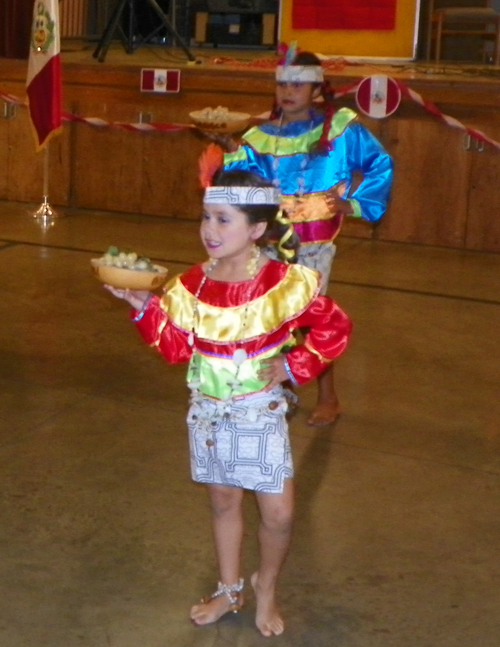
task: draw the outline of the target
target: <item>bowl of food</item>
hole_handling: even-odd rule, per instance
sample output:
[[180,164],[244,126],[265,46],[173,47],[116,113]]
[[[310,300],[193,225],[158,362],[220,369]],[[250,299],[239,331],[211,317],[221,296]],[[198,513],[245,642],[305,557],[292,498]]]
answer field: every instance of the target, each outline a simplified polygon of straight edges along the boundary
[[208,107],[201,110],[190,112],[189,116],[191,120],[200,130],[210,132],[221,134],[229,134],[238,132],[244,130],[248,127],[251,115],[247,113],[230,111],[227,107],[218,106],[217,108]]
[[140,290],[151,291],[162,287],[167,281],[168,269],[160,265],[154,264],[148,257],[140,257],[136,252],[122,251],[112,245],[102,257],[91,259],[91,263],[95,276],[103,283],[118,289]]

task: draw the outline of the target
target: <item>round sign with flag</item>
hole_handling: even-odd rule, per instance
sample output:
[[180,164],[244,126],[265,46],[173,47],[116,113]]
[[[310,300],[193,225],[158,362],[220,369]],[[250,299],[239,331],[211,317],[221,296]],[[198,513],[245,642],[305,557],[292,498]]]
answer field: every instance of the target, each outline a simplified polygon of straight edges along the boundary
[[396,81],[391,78],[384,75],[373,75],[362,80],[359,85],[356,92],[356,102],[358,107],[361,112],[370,117],[378,119],[386,117],[394,113],[400,104],[401,98],[401,92]]

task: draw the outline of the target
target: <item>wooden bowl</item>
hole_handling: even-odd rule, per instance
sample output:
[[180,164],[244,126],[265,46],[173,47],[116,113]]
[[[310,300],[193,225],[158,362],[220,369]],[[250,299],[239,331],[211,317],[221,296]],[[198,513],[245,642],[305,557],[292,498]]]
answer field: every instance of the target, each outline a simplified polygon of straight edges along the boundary
[[103,264],[100,259],[91,259],[91,263],[95,276],[103,283],[118,289],[125,289],[151,291],[160,288],[165,284],[167,279],[168,269],[159,265],[154,265],[155,271],[125,269]]
[[201,130],[209,133],[224,134],[230,134],[245,130],[248,126],[251,118],[251,115],[247,113],[237,112],[228,112],[225,121],[214,121],[207,118],[203,110],[190,112],[189,116],[193,123]]

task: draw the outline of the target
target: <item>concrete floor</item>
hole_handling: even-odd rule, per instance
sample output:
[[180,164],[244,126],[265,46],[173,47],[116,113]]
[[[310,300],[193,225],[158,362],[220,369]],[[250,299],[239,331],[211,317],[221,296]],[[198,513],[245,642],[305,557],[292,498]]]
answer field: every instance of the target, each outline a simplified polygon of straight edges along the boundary
[[[292,423],[292,441],[297,471],[298,511],[293,548],[283,574],[280,597],[288,629],[282,637],[265,640],[253,627],[253,597],[242,612],[208,628],[195,628],[188,620],[189,606],[214,588],[216,577],[205,489],[190,482],[184,416],[187,403],[183,367],[169,367],[140,341],[127,317],[125,305],[108,295],[91,275],[89,260],[111,244],[132,248],[164,262],[176,273],[202,257],[195,223],[84,212],[72,213],[44,232],[27,214],[27,205],[0,203],[0,409],[0,517],[0,647],[248,647],[266,644],[295,647],[497,647],[500,643],[500,438],[499,434],[500,256],[346,239],[340,241],[330,292],[355,320],[355,331],[350,349],[338,364],[337,373],[344,414],[334,429],[313,430],[304,422],[314,400],[315,387],[302,388],[302,407]],[[248,523],[243,572],[247,577],[256,563],[256,510],[250,494],[245,501]]]

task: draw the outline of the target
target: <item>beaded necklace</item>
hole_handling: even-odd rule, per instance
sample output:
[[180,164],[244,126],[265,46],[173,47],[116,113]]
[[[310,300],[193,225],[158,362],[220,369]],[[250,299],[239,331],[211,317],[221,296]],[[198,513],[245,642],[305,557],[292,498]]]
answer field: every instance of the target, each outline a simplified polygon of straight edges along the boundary
[[[280,159],[278,155],[280,141],[282,137],[281,133],[283,124],[283,113],[282,111],[278,125],[278,133],[276,136],[275,150],[272,165],[276,176],[273,181],[273,183],[279,190],[281,187],[281,183],[278,174],[280,163]],[[309,152],[313,142],[313,138],[314,120],[315,114],[313,110],[309,110],[310,121],[307,133],[307,152],[301,161],[300,168],[303,174],[304,174],[310,162],[311,156]],[[305,191],[305,179],[303,175],[299,177],[297,182],[298,187],[294,197],[301,198]]]

